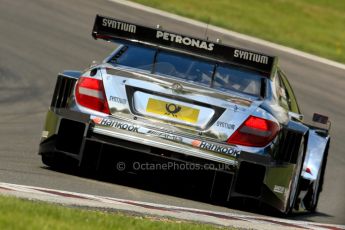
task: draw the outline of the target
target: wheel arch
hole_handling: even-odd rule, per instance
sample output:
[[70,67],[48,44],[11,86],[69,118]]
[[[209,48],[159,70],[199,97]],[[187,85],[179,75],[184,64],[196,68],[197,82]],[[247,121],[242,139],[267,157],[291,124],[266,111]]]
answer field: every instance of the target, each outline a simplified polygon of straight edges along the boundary
[[323,164],[323,162],[327,161],[329,148],[330,146],[330,137],[328,134],[320,133],[318,130],[310,128],[309,132],[308,133],[308,140],[307,144],[305,161],[303,167],[303,171],[302,176],[303,178],[308,180],[313,181],[317,178],[318,173],[322,170]]

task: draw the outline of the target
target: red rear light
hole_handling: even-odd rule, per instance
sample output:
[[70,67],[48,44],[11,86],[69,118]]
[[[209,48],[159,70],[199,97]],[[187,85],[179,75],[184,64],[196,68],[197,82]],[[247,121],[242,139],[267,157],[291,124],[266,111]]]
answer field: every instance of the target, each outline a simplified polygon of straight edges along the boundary
[[249,116],[249,117],[236,131],[227,141],[227,143],[232,144],[236,144],[246,146],[258,147],[262,147],[268,145],[276,136],[279,130],[279,125],[272,121],[257,117],[253,116]]
[[102,81],[97,79],[86,77],[81,77],[78,81],[77,85],[76,86],[76,99],[77,101],[80,105],[90,109],[98,111],[103,113],[110,114],[109,108],[108,106]]

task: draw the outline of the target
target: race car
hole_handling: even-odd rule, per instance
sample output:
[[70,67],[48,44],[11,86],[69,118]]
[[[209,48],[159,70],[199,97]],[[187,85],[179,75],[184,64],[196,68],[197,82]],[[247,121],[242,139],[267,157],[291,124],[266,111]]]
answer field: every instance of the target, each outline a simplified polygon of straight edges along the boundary
[[92,32],[92,37],[114,43],[115,49],[101,64],[92,65],[85,71],[66,71],[58,75],[54,93],[47,114],[39,150],[43,163],[51,167],[59,167],[73,163],[76,167],[91,172],[118,165],[118,163],[149,162],[156,166],[166,164],[165,170],[176,171],[176,167],[185,167],[183,173],[187,178],[191,170],[207,170],[212,176],[208,178],[202,178],[205,190],[211,199],[231,202],[232,197],[255,200],[273,207],[286,214],[296,211],[315,211],[323,183],[330,141],[329,131],[330,123],[328,117],[314,113],[312,125],[304,123],[296,98],[286,76],[279,67],[277,57],[241,48],[222,44],[220,40],[210,41],[164,30],[160,27],[152,28],[108,17],[97,15]]

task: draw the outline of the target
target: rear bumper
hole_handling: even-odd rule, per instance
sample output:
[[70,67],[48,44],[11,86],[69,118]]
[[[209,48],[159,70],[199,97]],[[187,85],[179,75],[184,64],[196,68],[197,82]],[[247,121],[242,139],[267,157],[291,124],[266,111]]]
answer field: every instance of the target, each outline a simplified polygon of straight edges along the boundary
[[[280,210],[285,210],[287,190],[290,182],[290,175],[293,171],[291,165],[276,165],[269,156],[262,156],[238,150],[234,146],[227,147],[217,143],[205,142],[186,136],[178,136],[174,134],[164,134],[159,130],[143,126],[127,121],[112,119],[104,119],[87,115],[64,109],[53,111],[48,111],[39,151],[40,155],[51,156],[58,154],[72,158],[85,170],[102,170],[107,167],[116,170],[117,162],[124,162],[131,166],[128,170],[135,170],[133,162],[152,163],[166,163],[165,171],[177,171],[188,176],[192,171],[199,175],[207,170],[210,182],[206,182],[210,197],[222,201],[229,201],[231,197],[243,197],[256,199],[264,202]],[[175,168],[181,169],[180,165],[184,165],[182,171]],[[186,165],[192,170],[186,171]],[[283,177],[277,178],[280,173]],[[141,168],[140,172],[145,170]],[[275,187],[279,186],[280,190]]]
[[237,158],[240,154],[240,150],[234,146],[230,146],[203,140],[200,138],[169,133],[156,127],[148,127],[143,124],[138,124],[134,122],[113,118],[103,118],[87,115],[64,109],[56,111],[48,111],[46,119],[46,124],[42,136],[41,142],[44,142],[52,136],[57,135],[58,137],[57,145],[65,152],[72,152],[76,155],[81,155],[83,150],[83,145],[86,140],[93,140],[93,137],[104,137],[107,141],[121,143],[122,139],[122,147],[124,148],[146,153],[153,149],[159,149],[164,150],[173,152],[190,157],[198,158],[212,162],[230,165],[236,167],[238,163]]

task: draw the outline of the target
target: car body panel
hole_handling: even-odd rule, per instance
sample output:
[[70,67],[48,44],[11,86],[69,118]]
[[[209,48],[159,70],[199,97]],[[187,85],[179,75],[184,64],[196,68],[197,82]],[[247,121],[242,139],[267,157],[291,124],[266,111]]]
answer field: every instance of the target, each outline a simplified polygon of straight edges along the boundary
[[308,141],[305,161],[303,167],[303,172],[302,176],[307,179],[312,180],[310,181],[316,180],[318,173],[319,173],[322,166],[322,159],[327,156],[326,155],[327,145],[328,145],[330,140],[329,136],[325,136],[318,133],[318,130],[312,129],[310,129],[308,135]]

